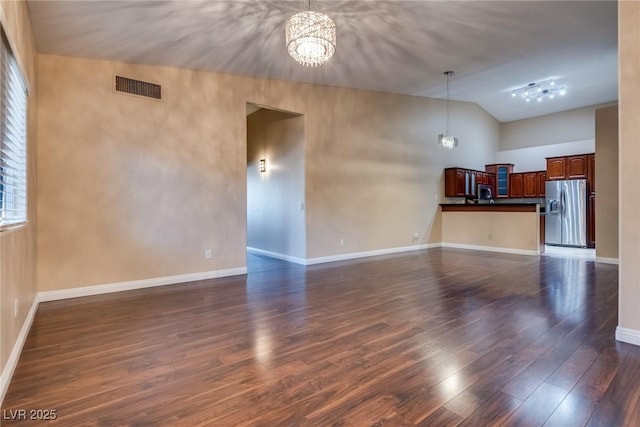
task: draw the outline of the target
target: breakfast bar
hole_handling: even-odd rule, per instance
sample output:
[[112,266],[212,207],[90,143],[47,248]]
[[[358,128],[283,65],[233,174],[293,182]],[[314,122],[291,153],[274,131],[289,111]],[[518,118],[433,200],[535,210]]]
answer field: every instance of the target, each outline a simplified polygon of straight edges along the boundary
[[483,203],[481,204],[441,204],[442,222],[442,239],[444,247],[449,247],[484,250],[490,251],[534,255],[544,252],[544,217],[541,213],[540,203]]

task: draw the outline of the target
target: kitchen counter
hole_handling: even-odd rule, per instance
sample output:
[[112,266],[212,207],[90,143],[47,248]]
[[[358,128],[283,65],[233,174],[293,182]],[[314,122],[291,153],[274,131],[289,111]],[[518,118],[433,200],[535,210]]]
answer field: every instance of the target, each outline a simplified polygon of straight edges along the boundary
[[446,203],[440,204],[442,221],[442,236],[443,246],[511,253],[535,255],[540,254],[544,249],[544,217],[540,212],[545,206],[535,202],[525,203],[504,203],[456,204]]
[[539,203],[479,203],[477,204],[440,204],[442,212],[538,212],[541,207],[538,209]]

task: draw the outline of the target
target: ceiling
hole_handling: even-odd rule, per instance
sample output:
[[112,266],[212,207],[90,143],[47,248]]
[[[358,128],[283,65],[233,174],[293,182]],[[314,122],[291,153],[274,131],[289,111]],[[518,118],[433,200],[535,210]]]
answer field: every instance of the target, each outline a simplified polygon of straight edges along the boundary
[[[337,52],[328,63],[318,68],[304,68],[287,56],[284,39],[284,23],[291,14],[307,8],[307,0],[290,0],[62,1],[28,1],[39,52],[73,56],[172,66],[252,76],[439,98],[446,98],[444,70],[454,70],[451,82],[451,99],[476,102],[496,118],[503,122],[617,100],[617,5],[615,1],[487,1],[313,0],[310,8],[325,12],[337,22]],[[567,86],[567,96],[532,104],[511,96],[511,89],[554,76],[558,83]]]

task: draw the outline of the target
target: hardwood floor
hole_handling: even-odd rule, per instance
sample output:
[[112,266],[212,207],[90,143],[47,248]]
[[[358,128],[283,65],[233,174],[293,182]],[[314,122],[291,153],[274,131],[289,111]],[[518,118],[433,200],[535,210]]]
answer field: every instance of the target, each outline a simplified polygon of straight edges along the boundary
[[368,425],[475,426],[492,425],[605,426],[640,426],[640,348],[614,341],[617,319],[617,267],[581,260],[496,254],[448,249],[432,249],[420,252],[304,267],[254,255],[249,258],[249,275],[41,304],[3,405],[3,423],[10,425],[37,425],[36,421],[8,419],[20,409],[56,410],[57,419],[50,425],[289,426],[361,426]]

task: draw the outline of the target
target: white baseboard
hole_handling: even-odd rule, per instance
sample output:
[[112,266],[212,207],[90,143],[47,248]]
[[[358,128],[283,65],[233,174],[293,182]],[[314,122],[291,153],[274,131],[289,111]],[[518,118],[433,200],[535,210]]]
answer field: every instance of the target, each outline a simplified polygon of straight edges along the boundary
[[640,347],[640,331],[623,327],[617,326],[615,334],[615,340],[635,345]]
[[108,284],[41,292],[38,295],[40,302],[88,296],[116,292],[176,284],[180,283],[239,275],[247,274],[247,267],[236,268],[171,276]]
[[262,255],[277,259],[302,265],[307,265],[305,258],[296,257],[284,254],[266,250],[256,248],[252,247],[247,247],[247,252],[255,254]]
[[525,255],[532,255],[536,256],[540,254],[536,250],[531,250],[516,249],[508,248],[487,246],[473,245],[453,243],[443,243],[441,244],[443,248],[449,248],[464,249],[473,250],[494,252],[514,254]]
[[21,353],[35,316],[39,303],[39,298],[37,294],[33,301],[30,309],[19,332],[12,350],[1,374],[0,375],[0,406],[2,404],[12,377],[18,362]]
[[596,257],[595,261],[600,263],[613,264],[618,265],[619,263],[619,259],[617,258],[600,257]]
[[311,265],[323,263],[347,260],[375,256],[399,253],[419,250],[431,248],[440,247],[440,243],[432,243],[430,244],[423,244],[400,247],[389,248],[369,251],[350,253],[327,256],[311,258],[306,258],[306,265]]

